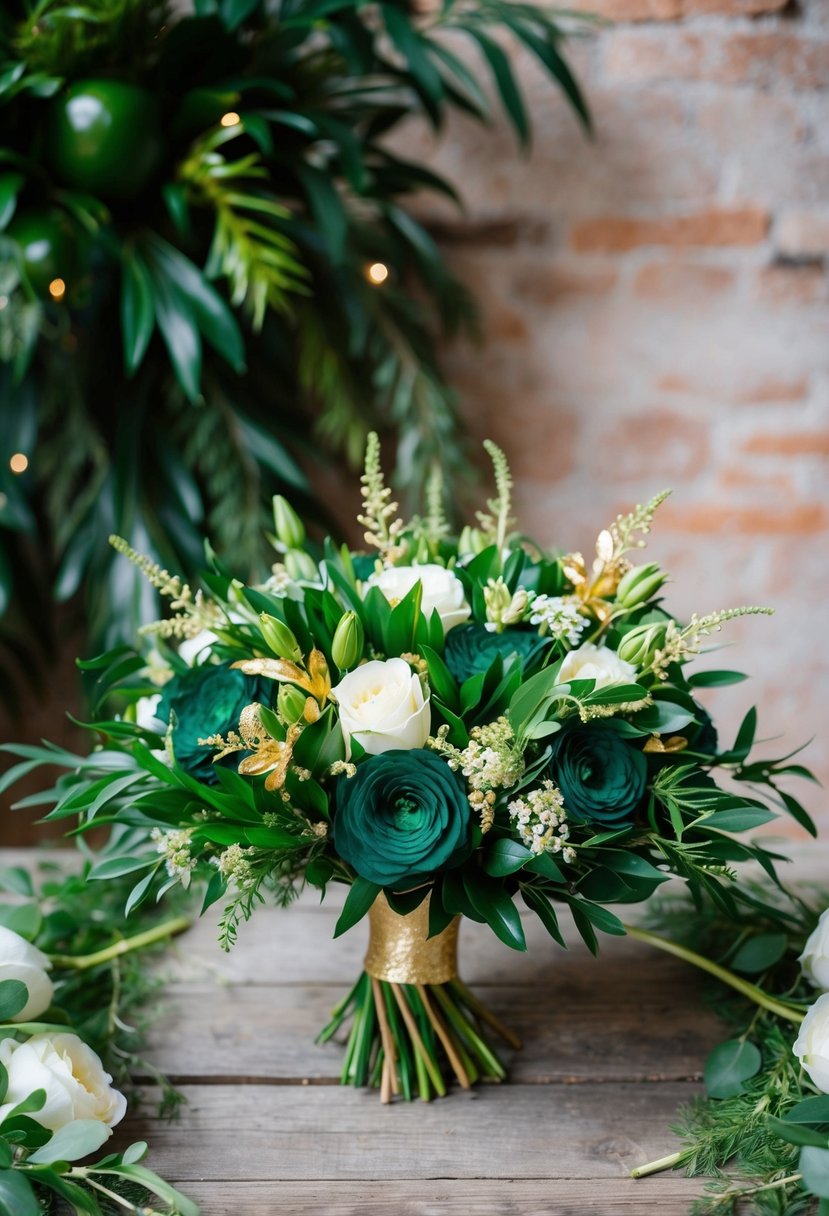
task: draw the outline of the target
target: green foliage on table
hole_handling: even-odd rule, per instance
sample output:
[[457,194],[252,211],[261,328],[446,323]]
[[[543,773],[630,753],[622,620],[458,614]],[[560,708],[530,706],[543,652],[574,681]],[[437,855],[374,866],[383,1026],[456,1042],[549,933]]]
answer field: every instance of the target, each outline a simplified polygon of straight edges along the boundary
[[650,911],[646,923],[670,939],[671,951],[699,963],[699,954],[716,959],[727,983],[728,970],[745,974],[762,989],[748,999],[714,982],[706,992],[707,1000],[729,1026],[728,1039],[711,1052],[704,1071],[706,1094],[683,1109],[677,1130],[682,1146],[671,1156],[633,1171],[639,1176],[670,1167],[685,1170],[689,1175],[709,1178],[704,1196],[693,1205],[694,1216],[799,1216],[824,1215],[829,1159],[829,1096],[817,1092],[792,1052],[799,1021],[816,995],[798,963],[804,945],[829,897],[826,889],[807,900],[778,892],[774,917],[760,906],[768,902],[768,892],[756,883],[750,889],[758,903],[727,915],[714,905],[694,909],[681,899],[657,901]]
[[[77,1035],[99,1055],[116,1084],[139,1098],[132,1075],[148,1073],[161,1088],[160,1114],[172,1116],[183,1098],[141,1054],[149,1011],[161,981],[146,970],[147,952],[187,924],[170,920],[153,905],[145,905],[138,919],[144,924],[140,936],[128,937],[124,904],[133,880],[115,878],[104,886],[91,886],[86,880],[91,863],[68,851],[64,863],[43,861],[28,870],[16,865],[0,871],[0,925],[31,942],[52,961],[53,1003],[32,1022],[22,1023],[15,1017],[28,998],[25,985],[9,979],[0,983],[0,991],[17,984],[24,994],[15,1006],[1,1000],[0,1039],[15,1038],[24,1044],[29,1036],[69,1033]],[[60,1201],[82,1216],[106,1216],[114,1210],[135,1213],[158,1209],[159,1199],[170,1216],[198,1216],[198,1206],[143,1164],[148,1147],[142,1141],[90,1161],[106,1143],[111,1131],[99,1118],[77,1118],[52,1131],[41,1125],[37,1117],[48,1097],[42,1088],[18,1102],[0,1121],[0,1216],[39,1216]],[[4,1103],[9,1077],[0,1064],[0,1107]],[[135,935],[135,916],[128,931]]]
[[[160,0],[14,0],[0,12],[0,383],[2,451],[29,457],[26,473],[0,469],[0,614],[10,607],[0,644],[15,653],[30,623],[42,641],[49,632],[48,600],[83,596],[90,633],[107,646],[128,636],[136,623],[153,615],[153,594],[106,553],[102,540],[113,530],[165,564],[191,572],[198,567],[204,533],[249,576],[263,568],[262,513],[274,491],[287,488],[307,509],[312,501],[301,460],[328,454],[358,460],[369,428],[379,422],[398,436],[398,471],[404,484],[418,485],[434,461],[456,472],[461,462],[453,398],[438,361],[436,339],[473,326],[474,309],[429,233],[411,212],[411,199],[424,189],[457,199],[452,184],[389,146],[388,135],[417,116],[439,131],[454,111],[486,124],[500,105],[522,144],[528,142],[531,118],[499,34],[505,31],[534,58],[587,126],[586,106],[562,53],[566,19],[534,3],[450,0],[421,18],[399,0],[368,6],[353,0],[199,0],[185,17]],[[384,282],[373,282],[367,268],[376,263],[389,272]]]

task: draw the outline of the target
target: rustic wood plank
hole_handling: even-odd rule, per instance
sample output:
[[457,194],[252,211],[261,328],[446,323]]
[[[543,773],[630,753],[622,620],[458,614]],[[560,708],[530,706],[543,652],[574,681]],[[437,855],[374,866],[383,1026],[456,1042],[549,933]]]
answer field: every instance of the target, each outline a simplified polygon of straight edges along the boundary
[[[696,978],[667,958],[648,959],[632,986],[614,958],[596,987],[593,974],[570,968],[564,980],[552,983],[547,996],[524,984],[479,988],[491,1008],[523,1039],[523,1051],[499,1050],[513,1080],[538,1083],[594,1081],[642,1081],[699,1079],[707,1053],[724,1037],[723,1023],[700,1004],[695,990]],[[150,1034],[148,1054],[155,1066],[180,1084],[206,1079],[267,1080],[336,1080],[344,1054],[339,1043],[315,1044],[313,1038],[326,1022],[341,989],[325,985],[172,985],[168,987]]]
[[231,1213],[247,1216],[273,1216],[277,1209],[295,1216],[428,1216],[583,1216],[642,1216],[643,1211],[658,1211],[661,1216],[687,1216],[694,1199],[700,1195],[705,1180],[660,1176],[637,1182],[625,1179],[605,1180],[458,1181],[378,1182],[372,1179],[358,1182],[338,1181],[333,1185],[314,1182],[280,1182],[277,1190],[272,1182],[208,1183],[187,1183],[187,1192],[202,1205],[202,1216],[227,1216]]
[[156,1119],[134,1120],[118,1132],[118,1144],[127,1137],[147,1139],[151,1143],[153,1167],[187,1187],[189,1181],[247,1182],[450,1179],[624,1179],[634,1166],[676,1150],[677,1142],[669,1129],[678,1108],[699,1090],[689,1083],[583,1085],[554,1087],[511,1084],[458,1093],[427,1105],[416,1101],[383,1108],[375,1092],[314,1086],[249,1086],[203,1085],[183,1088],[188,1105],[180,1121],[161,1125]]

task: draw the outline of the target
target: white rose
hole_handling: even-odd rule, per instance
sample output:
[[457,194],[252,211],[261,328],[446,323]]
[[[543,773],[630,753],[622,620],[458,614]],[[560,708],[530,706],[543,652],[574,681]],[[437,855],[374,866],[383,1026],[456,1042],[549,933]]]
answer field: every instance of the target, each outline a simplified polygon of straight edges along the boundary
[[585,643],[569,652],[563,660],[559,673],[559,682],[563,683],[575,680],[594,679],[596,690],[609,685],[631,683],[635,682],[637,672],[635,666],[623,660],[610,648],[589,643]]
[[98,1120],[111,1127],[122,1119],[126,1111],[126,1098],[111,1086],[111,1076],[104,1071],[100,1058],[77,1035],[69,1033],[37,1034],[22,1043],[7,1038],[0,1041],[0,1061],[8,1072],[8,1088],[5,1102],[0,1108],[0,1123],[8,1115],[12,1108],[36,1090],[45,1089],[47,1099],[42,1109],[30,1113],[30,1117],[52,1132],[76,1120],[89,1119]]
[[815,929],[806,942],[803,952],[799,959],[804,974],[811,984],[816,988],[829,991],[829,908],[822,913]]
[[45,954],[17,933],[0,925],[0,982],[8,980],[18,980],[25,984],[29,994],[27,1002],[21,1011],[11,1020],[17,1022],[30,1021],[41,1015],[51,1005],[53,994],[53,984],[46,972],[52,964]]
[[392,659],[365,663],[346,675],[332,691],[339,706],[340,722],[346,744],[347,756],[351,756],[351,738],[356,739],[368,754],[375,755],[394,749],[406,750],[423,747],[430,733],[430,708],[428,696],[424,695],[422,683],[403,659]]
[[217,635],[209,630],[203,629],[196,636],[184,640],[179,644],[178,651],[179,657],[183,659],[188,665],[193,666],[205,650],[218,640]]
[[820,996],[807,1012],[793,1047],[793,1052],[816,1087],[823,1092],[829,1094],[829,991]]
[[393,602],[401,601],[419,580],[422,586],[422,611],[429,621],[433,610],[437,610],[445,633],[469,618],[471,610],[465,599],[463,583],[449,570],[434,563],[407,567],[390,567],[368,579],[368,586],[377,586],[387,599]]

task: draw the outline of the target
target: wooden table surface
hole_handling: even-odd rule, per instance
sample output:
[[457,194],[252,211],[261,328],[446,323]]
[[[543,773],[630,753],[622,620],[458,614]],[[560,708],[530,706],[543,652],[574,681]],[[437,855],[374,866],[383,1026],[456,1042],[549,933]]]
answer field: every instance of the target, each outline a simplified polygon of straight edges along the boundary
[[[521,955],[501,945],[486,928],[465,921],[460,942],[461,975],[524,1040],[523,1051],[505,1053],[511,1081],[434,1101],[381,1106],[377,1094],[338,1086],[342,1045],[315,1046],[313,1038],[360,969],[367,934],[363,924],[333,942],[336,905],[306,898],[286,911],[263,907],[240,932],[238,946],[227,956],[215,945],[215,909],[170,948],[162,963],[166,980],[147,1055],[185,1094],[187,1103],[175,1123],[130,1117],[123,1134],[150,1141],[149,1164],[199,1202],[205,1216],[355,1216],[370,1213],[414,1216],[567,1216],[572,1213],[622,1216],[686,1214],[705,1182],[668,1173],[633,1182],[629,1170],[678,1147],[670,1128],[679,1107],[701,1092],[701,1070],[709,1050],[725,1036],[724,1028],[700,1000],[700,978],[686,965],[635,941],[601,935],[602,953],[595,961],[570,929],[568,952],[556,946],[529,912],[524,919],[530,951]],[[829,873],[826,846],[799,851],[795,874],[808,880]]]

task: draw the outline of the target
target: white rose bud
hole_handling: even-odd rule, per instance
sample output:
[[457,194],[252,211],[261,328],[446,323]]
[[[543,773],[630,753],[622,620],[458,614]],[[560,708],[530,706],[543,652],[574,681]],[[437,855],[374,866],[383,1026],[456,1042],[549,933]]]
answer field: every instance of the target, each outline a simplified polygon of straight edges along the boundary
[[445,633],[455,626],[467,620],[471,610],[464,597],[463,583],[449,570],[436,564],[426,564],[416,566],[390,567],[368,579],[368,586],[377,586],[387,599],[396,603],[403,599],[419,580],[422,586],[422,597],[421,610],[429,621],[433,610],[437,610]]
[[8,1072],[8,1086],[5,1103],[0,1106],[0,1123],[15,1106],[39,1088],[46,1091],[46,1102],[41,1110],[30,1112],[30,1117],[47,1129],[55,1131],[76,1120],[93,1119],[112,1127],[122,1119],[126,1111],[126,1098],[111,1086],[112,1077],[104,1071],[100,1058],[77,1035],[69,1033],[38,1034],[21,1043],[8,1038],[0,1040],[0,1061]]
[[829,908],[822,913],[815,929],[808,939],[799,960],[804,974],[811,984],[816,988],[829,992]]
[[393,658],[383,661],[371,661],[360,666],[345,676],[332,691],[339,707],[339,718],[346,744],[347,758],[351,758],[351,740],[355,738],[368,754],[375,755],[394,749],[406,750],[423,747],[430,733],[430,705],[420,680],[403,659]]
[[576,680],[594,679],[596,689],[616,684],[636,683],[636,668],[630,663],[623,660],[610,648],[589,643],[584,644],[565,655],[559,673],[559,682],[564,683]]
[[792,1051],[815,1086],[824,1093],[829,1094],[829,992],[820,996],[807,1012]]
[[27,1002],[21,1011],[11,1020],[15,1022],[30,1021],[40,1016],[51,1005],[53,994],[53,984],[46,972],[52,966],[46,955],[17,933],[0,925],[0,982],[8,980],[18,980],[25,984],[29,994]]

